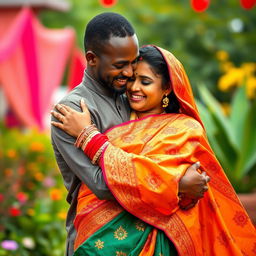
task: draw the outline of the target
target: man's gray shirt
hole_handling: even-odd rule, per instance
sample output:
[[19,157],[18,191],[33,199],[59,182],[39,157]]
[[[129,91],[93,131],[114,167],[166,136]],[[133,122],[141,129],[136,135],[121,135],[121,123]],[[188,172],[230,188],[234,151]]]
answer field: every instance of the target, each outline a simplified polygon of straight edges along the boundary
[[[73,225],[73,221],[76,213],[77,197],[78,192],[81,182],[85,183],[90,190],[100,199],[113,199],[113,197],[105,183],[100,167],[91,164],[90,160],[85,155],[82,150],[78,149],[74,146],[75,138],[62,131],[62,130],[52,126],[51,129],[51,133],[52,143],[58,165],[64,180],[64,184],[68,191],[67,200],[70,205],[66,222],[66,226],[68,234],[66,255],[69,256],[73,255],[73,246],[76,233]],[[122,95],[116,94],[91,78],[85,71],[82,83],[73,89],[67,96],[62,99],[60,103],[67,105],[76,110],[81,112],[80,101],[83,97],[90,111],[92,120],[100,131],[103,132],[115,125],[128,121],[130,116],[130,110],[126,98]]]

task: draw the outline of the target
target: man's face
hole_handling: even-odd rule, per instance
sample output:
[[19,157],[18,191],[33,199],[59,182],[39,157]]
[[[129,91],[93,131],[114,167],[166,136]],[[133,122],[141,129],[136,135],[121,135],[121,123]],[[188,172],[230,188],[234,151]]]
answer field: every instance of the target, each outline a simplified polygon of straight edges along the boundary
[[137,58],[139,53],[138,45],[138,41],[136,35],[135,35],[122,38],[118,37],[111,37],[107,43],[103,46],[100,54],[98,54],[97,59],[98,59],[95,72],[95,78],[100,82],[114,90],[120,92],[124,92],[126,88],[128,78],[133,77],[133,71],[135,67]]

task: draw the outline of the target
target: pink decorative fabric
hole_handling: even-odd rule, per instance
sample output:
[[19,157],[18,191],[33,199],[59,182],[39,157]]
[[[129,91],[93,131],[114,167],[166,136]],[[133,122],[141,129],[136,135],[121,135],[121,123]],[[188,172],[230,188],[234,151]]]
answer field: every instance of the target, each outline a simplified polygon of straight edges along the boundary
[[39,128],[41,130],[45,128],[44,120],[46,116],[50,111],[52,94],[61,83],[64,71],[74,43],[75,35],[73,29],[48,29],[42,26],[32,11],[28,8],[24,8],[20,10],[5,10],[1,12],[0,19],[0,84],[3,88],[8,102],[11,108],[24,126]]
[[71,90],[79,84],[81,83],[83,77],[84,71],[86,67],[86,60],[84,54],[79,48],[75,48],[73,52],[69,70],[68,81],[68,89]]

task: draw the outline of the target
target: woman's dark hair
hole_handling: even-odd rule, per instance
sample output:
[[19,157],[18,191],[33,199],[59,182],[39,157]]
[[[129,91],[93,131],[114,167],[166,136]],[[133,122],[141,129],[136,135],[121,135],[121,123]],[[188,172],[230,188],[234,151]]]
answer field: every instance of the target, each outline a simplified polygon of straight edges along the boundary
[[[162,55],[155,47],[151,46],[145,46],[140,48],[139,52],[139,56],[138,60],[140,61],[141,60],[147,62],[152,68],[154,72],[162,77],[162,88],[165,89],[172,87],[168,67]],[[169,105],[164,109],[168,113],[178,113],[179,111],[179,103],[173,91],[168,95],[169,101],[170,99]]]

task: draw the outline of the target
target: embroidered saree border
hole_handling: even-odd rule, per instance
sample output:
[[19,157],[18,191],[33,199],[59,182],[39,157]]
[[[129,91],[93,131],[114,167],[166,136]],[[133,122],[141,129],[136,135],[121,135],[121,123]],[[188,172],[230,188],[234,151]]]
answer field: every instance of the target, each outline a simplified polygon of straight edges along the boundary
[[90,208],[90,210],[86,209],[77,214],[75,221],[76,231],[77,229],[77,235],[75,241],[74,248],[75,250],[87,239],[103,226],[107,223],[113,219],[120,213],[123,211],[123,208],[115,202],[106,201],[105,200],[103,204],[99,199],[98,204],[98,206],[94,208]]
[[[180,255],[204,255],[205,251],[200,252],[197,250],[202,250],[215,251],[220,249],[224,251],[225,255],[240,255],[242,251],[247,253],[253,251],[256,246],[253,242],[255,235],[253,227],[248,218],[231,185],[213,153],[203,132],[198,138],[198,142],[192,140],[188,146],[192,149],[197,148],[186,155],[177,161],[177,168],[179,168],[179,163],[200,161],[203,168],[211,176],[211,180],[209,184],[209,196],[215,189],[217,198],[207,196],[205,200],[200,201],[198,205],[189,213],[178,210],[177,212],[167,216],[159,213],[153,206],[141,201],[140,188],[138,183],[134,159],[138,158],[136,155],[140,155],[140,151],[146,151],[145,148],[149,145],[143,145],[155,137],[147,134],[146,127],[149,127],[150,119],[156,119],[151,123],[158,124],[162,124],[158,128],[166,122],[170,126],[168,132],[183,132],[184,136],[190,136],[179,127],[175,131],[174,126],[181,125],[191,126],[192,132],[192,137],[197,128],[189,116],[189,123],[184,114],[181,118],[172,119],[172,117],[168,119],[168,115],[163,115],[145,118],[136,122],[127,123],[123,126],[121,125],[107,133],[113,145],[110,144],[105,151],[103,156],[102,167],[108,186],[121,205],[129,212],[149,224],[159,229],[164,231],[169,238],[175,245]],[[205,247],[201,244],[200,231],[200,226],[204,227],[205,219],[197,220],[196,230],[188,228],[186,222],[190,217],[195,218],[199,210],[203,216],[210,216],[218,219],[218,223],[222,223],[219,230],[215,230],[213,234],[208,237],[214,236],[215,249],[210,243]],[[142,137],[146,139],[145,143],[139,143],[133,135],[135,129],[138,134],[138,128],[144,127]],[[232,237],[232,232],[239,236],[236,239],[237,244],[229,237]],[[216,215],[220,211],[215,211],[213,207],[220,208],[224,216]],[[244,231],[248,241],[244,242]],[[132,144],[136,149],[130,148]],[[173,126],[173,121],[178,122]],[[240,251],[238,246],[243,246]],[[133,150],[137,151],[134,156]],[[223,244],[224,238],[227,242]],[[229,216],[228,209],[231,209]],[[159,143],[165,143],[164,140]],[[217,228],[217,224],[213,227]]]
[[[166,235],[177,245],[176,249],[179,251],[180,255],[196,255],[195,248],[192,240],[189,233],[184,225],[180,219],[178,215],[174,214],[170,216],[164,216],[159,213],[149,206],[140,207],[140,194],[139,189],[131,190],[127,189],[122,190],[122,194],[119,194],[119,198],[122,198],[122,202],[119,201],[124,208],[129,210],[133,215],[138,217],[145,222],[165,231]],[[133,176],[128,174],[135,171],[135,169],[132,165],[132,161],[121,149],[117,155],[115,150],[111,145],[106,149],[108,156],[108,158],[104,160],[106,169],[107,167],[112,176],[113,176],[121,183],[129,184],[132,187],[137,187],[136,176],[133,172]],[[123,165],[119,168],[116,168],[115,162],[119,161]],[[132,203],[133,208],[135,206],[131,212],[130,204]],[[114,196],[116,193],[112,186]],[[136,216],[139,211],[140,215]],[[109,176],[108,180],[112,178]]]

